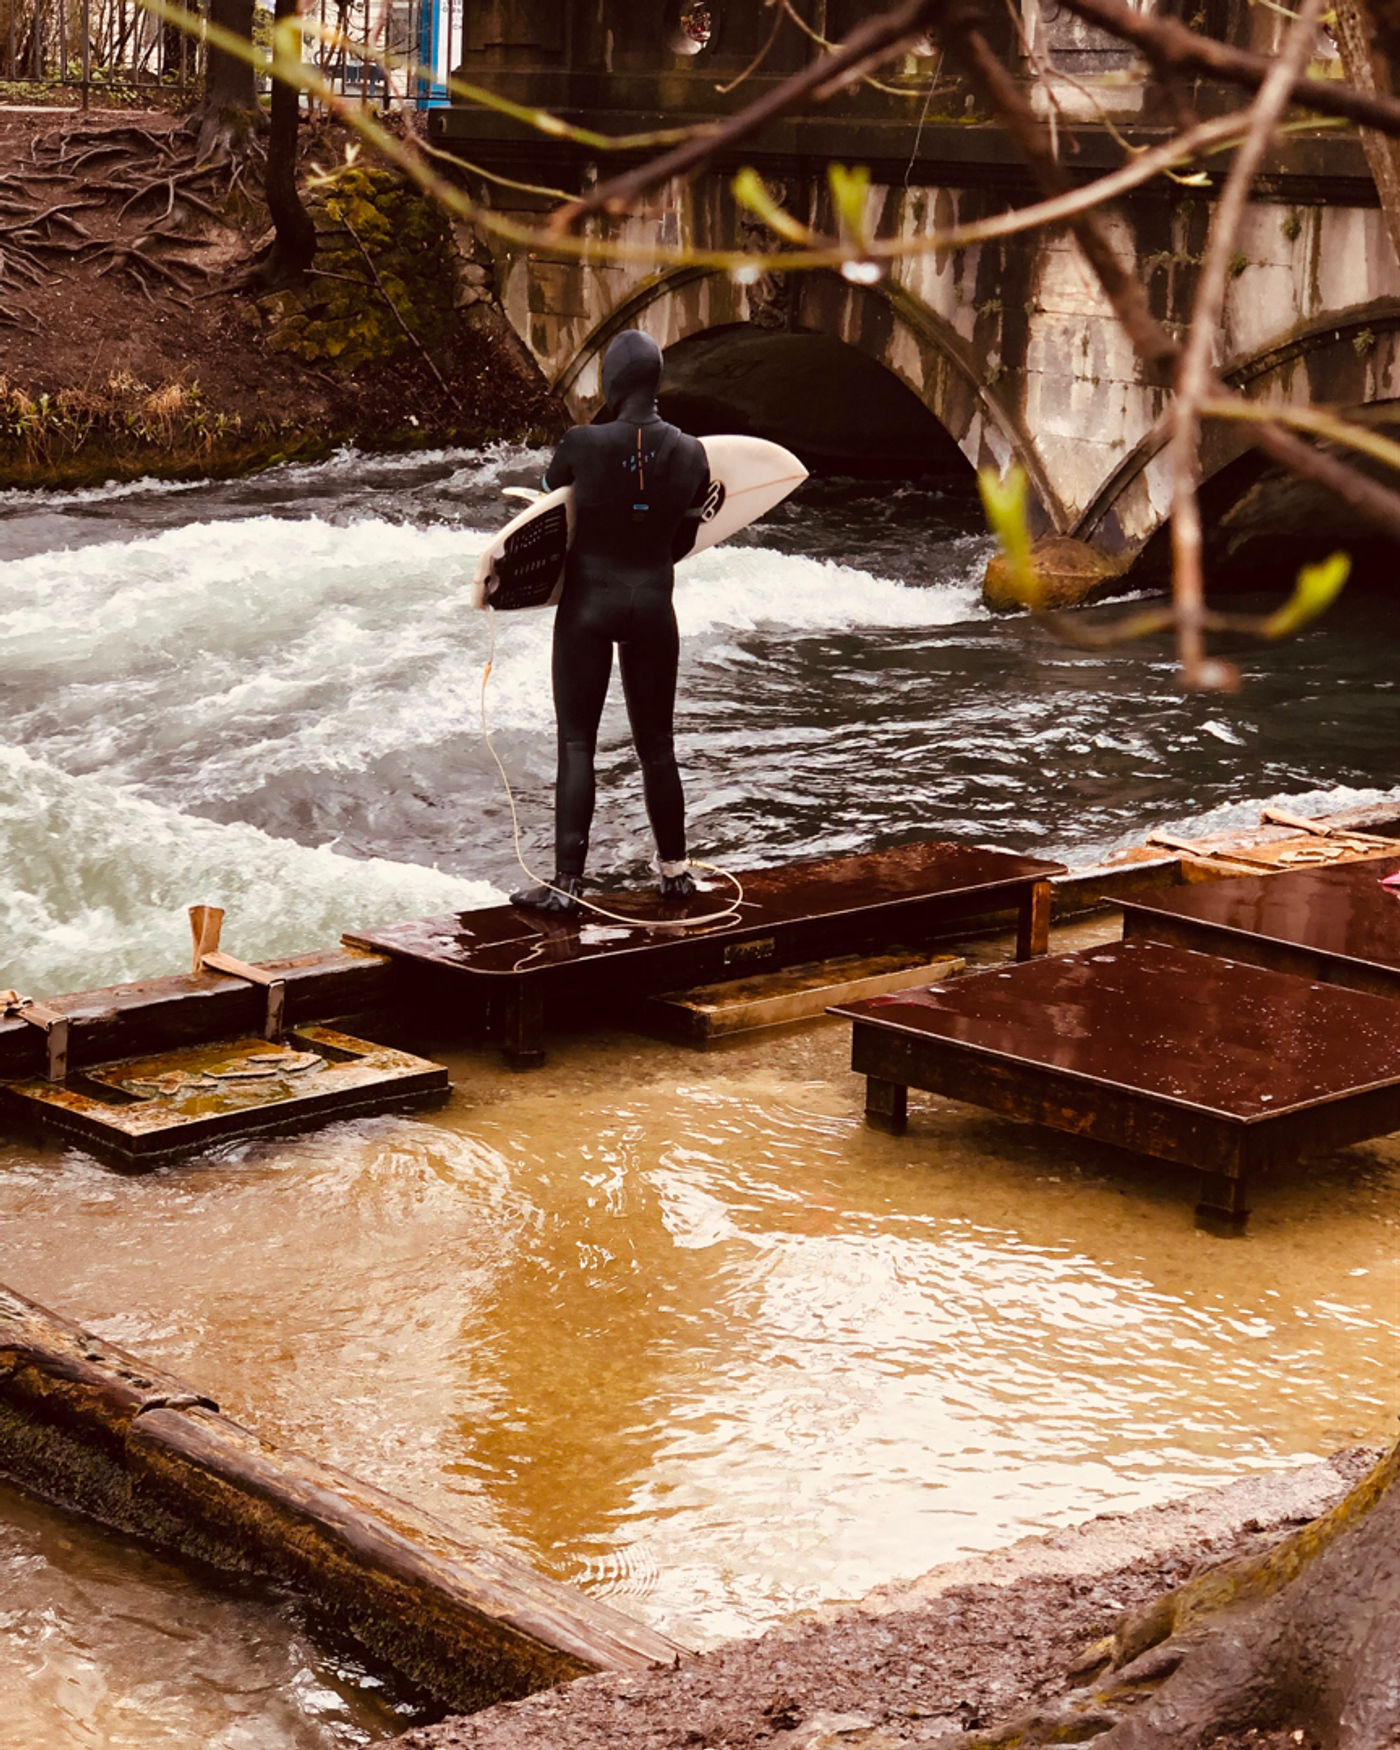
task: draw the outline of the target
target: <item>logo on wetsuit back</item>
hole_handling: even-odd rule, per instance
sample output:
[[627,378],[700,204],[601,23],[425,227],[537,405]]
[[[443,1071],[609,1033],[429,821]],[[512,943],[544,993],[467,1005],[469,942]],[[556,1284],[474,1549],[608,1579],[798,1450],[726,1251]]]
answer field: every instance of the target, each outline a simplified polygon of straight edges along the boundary
[[700,515],[700,521],[709,522],[718,514],[725,500],[726,489],[722,481],[712,479],[705,498]]

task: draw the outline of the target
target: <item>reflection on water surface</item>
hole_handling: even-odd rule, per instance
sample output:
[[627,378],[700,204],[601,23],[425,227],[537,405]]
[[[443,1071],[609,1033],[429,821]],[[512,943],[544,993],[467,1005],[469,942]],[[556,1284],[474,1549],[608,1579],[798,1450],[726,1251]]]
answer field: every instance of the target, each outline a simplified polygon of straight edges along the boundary
[[[1375,1144],[1261,1193],[1250,1240],[1232,1245],[1194,1231],[1189,1185],[1115,1154],[948,1105],[917,1110],[907,1139],[865,1131],[839,1031],[822,1028],[699,1058],[635,1041],[567,1044],[543,1072],[511,1077],[484,1056],[453,1060],[459,1094],[443,1114],[360,1122],[301,1139],[224,1150],[206,1162],[121,1181],[76,1153],[0,1157],[0,1235],[13,1284],[210,1390],[229,1413],[510,1546],[549,1572],[605,1593],[678,1638],[704,1644],[1015,1536],[1387,1433],[1397,1407],[1395,1230],[1400,1144]],[[26,1577],[34,1609],[49,1582]],[[327,1742],[349,1728],[322,1720]],[[25,1670],[25,1648],[0,1655]]]

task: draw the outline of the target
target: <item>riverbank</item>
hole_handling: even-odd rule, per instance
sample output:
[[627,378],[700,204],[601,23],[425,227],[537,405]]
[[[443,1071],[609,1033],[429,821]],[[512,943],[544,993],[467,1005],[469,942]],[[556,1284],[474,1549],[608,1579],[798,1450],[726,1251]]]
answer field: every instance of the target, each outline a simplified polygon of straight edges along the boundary
[[[1314,1465],[1240,1481],[1126,1515],[1109,1513],[1048,1537],[1022,1540],[1006,1550],[944,1564],[909,1585],[881,1588],[854,1609],[823,1612],[751,1640],[730,1642],[680,1667],[639,1676],[594,1676],[474,1715],[414,1729],[398,1741],[402,1750],[667,1750],[919,1750],[952,1732],[990,1725],[1067,1691],[1069,1671],[1088,1645],[1110,1633],[1122,1612],[1137,1609],[1209,1565],[1258,1553],[1334,1504],[1380,1455],[1361,1446]],[[1293,1729],[1249,1730],[1217,1739],[1212,1750],[1316,1750],[1312,1740]]]
[[[312,203],[321,243],[314,275],[294,292],[266,293],[253,280],[270,240],[256,152],[243,166],[201,170],[178,116],[157,112],[80,112],[39,109],[0,111],[0,192],[11,284],[0,325],[0,487],[81,487],[139,478],[225,478],[288,459],[317,460],[350,443],[365,451],[472,445],[503,438],[548,442],[566,422],[531,361],[496,307],[488,273],[470,241],[387,173],[362,166],[317,190]],[[345,162],[346,135],[327,122],[305,129],[303,171],[324,173]]]

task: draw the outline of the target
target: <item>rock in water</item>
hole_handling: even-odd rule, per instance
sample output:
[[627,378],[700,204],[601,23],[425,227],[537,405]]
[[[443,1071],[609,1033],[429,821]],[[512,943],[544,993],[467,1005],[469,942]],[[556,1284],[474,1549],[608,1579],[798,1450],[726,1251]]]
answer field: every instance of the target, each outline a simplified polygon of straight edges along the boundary
[[[1037,539],[1030,552],[1041,587],[1039,606],[1051,609],[1073,607],[1095,598],[1119,575],[1122,567],[1086,543],[1067,536],[1051,535]],[[1020,611],[1029,605],[1020,593],[1005,555],[998,552],[988,563],[983,586],[983,602],[994,612]]]

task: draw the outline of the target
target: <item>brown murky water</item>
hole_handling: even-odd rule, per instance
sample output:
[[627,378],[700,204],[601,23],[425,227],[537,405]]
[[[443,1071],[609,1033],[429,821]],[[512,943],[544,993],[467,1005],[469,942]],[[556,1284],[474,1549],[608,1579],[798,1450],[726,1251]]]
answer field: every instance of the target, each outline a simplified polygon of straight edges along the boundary
[[[144,1179],[120,1179],[77,1152],[0,1149],[0,1280],[192,1380],[238,1418],[508,1544],[549,1572],[603,1593],[682,1640],[703,1644],[1042,1528],[1392,1434],[1399,1401],[1400,1138],[1358,1147],[1260,1189],[1248,1239],[1221,1242],[1193,1229],[1189,1181],[1106,1150],[916,1096],[906,1139],[865,1131],[842,1028],[823,1024],[702,1056],[626,1038],[565,1042],[544,1071],[512,1077],[482,1054],[450,1058],[458,1093],[441,1114],[357,1122],[307,1137],[232,1148]],[[0,1746],[208,1743],[235,1750],[352,1743],[393,1729],[389,1710],[309,1642],[291,1607],[247,1590],[212,1596],[166,1567],[32,1504],[0,1495]]]

